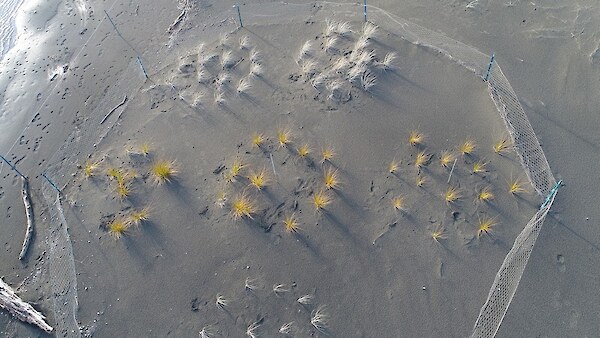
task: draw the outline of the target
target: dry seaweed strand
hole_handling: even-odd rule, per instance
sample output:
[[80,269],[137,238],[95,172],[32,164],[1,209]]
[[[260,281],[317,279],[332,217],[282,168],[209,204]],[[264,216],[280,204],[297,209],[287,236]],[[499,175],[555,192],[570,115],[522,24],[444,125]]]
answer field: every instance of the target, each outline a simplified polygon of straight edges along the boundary
[[25,237],[23,243],[22,248],[19,255],[19,260],[23,260],[26,255],[32,237],[33,231],[33,211],[29,194],[29,188],[28,179],[24,177],[21,177],[22,181],[22,187],[21,191],[26,213],[27,225]]
[[0,278],[0,307],[6,310],[17,319],[37,326],[43,330],[49,333],[53,331],[52,327],[46,323],[45,316],[36,310],[29,304],[25,302],[14,292],[12,288],[8,285]]

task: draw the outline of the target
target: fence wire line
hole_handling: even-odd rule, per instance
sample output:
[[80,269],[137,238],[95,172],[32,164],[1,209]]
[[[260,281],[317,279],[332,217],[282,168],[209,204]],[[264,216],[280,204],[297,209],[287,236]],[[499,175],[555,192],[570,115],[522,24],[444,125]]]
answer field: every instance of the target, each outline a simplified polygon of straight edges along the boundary
[[[547,161],[535,134],[514,91],[499,66],[495,63],[488,85],[490,95],[503,119],[530,182],[540,196],[547,196],[555,182]],[[495,335],[513,297],[546,215],[554,201],[554,197],[534,216],[519,235],[496,277],[493,286],[477,320],[473,333],[474,337],[489,337]],[[59,331],[69,336],[80,336],[76,320],[77,302],[75,265],[66,223],[59,199],[55,201],[49,191],[44,195],[52,214],[48,242],[51,251],[49,263],[54,295],[54,309]],[[368,6],[370,21],[416,45],[434,49],[482,77],[489,63],[489,56],[468,45],[394,15],[374,6]],[[247,5],[241,6],[245,26],[287,23],[291,20],[321,22],[327,18],[352,21],[362,21],[362,7],[355,4],[339,4],[324,2],[315,2],[308,4],[294,4],[278,3]],[[89,140],[97,141],[108,130],[100,129],[80,128],[89,131],[94,130],[96,134],[83,137],[75,132],[49,161],[48,172],[52,172],[52,177],[63,182],[69,180],[64,168],[71,168],[81,157],[85,150],[93,149]],[[102,112],[111,106],[107,103],[121,98],[125,88],[133,96],[139,87],[139,82],[130,80],[139,78],[139,74],[133,74],[132,65],[137,69],[135,59],[90,115],[91,117],[84,125],[88,127],[103,117]],[[203,25],[216,31],[231,27],[231,22],[235,22],[237,14],[232,11],[215,15],[213,24]],[[166,54],[164,48],[160,54]]]

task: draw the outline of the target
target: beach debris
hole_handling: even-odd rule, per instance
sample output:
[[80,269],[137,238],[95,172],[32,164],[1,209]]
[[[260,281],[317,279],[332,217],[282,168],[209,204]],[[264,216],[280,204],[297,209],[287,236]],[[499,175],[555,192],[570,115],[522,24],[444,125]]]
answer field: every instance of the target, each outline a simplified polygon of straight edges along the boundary
[[33,211],[29,194],[29,186],[28,179],[22,176],[22,190],[21,188],[23,202],[25,207],[26,214],[27,224],[26,232],[21,251],[20,250],[19,259],[21,260],[25,258],[31,240],[34,228],[33,219]]
[[8,311],[11,315],[20,320],[37,326],[43,330],[49,333],[53,331],[53,329],[45,320],[45,316],[36,310],[29,304],[25,302],[15,293],[13,289],[0,278],[0,307]]
[[114,111],[126,103],[128,99],[127,96],[125,96],[122,102],[121,102],[116,106],[109,111],[103,118],[100,123],[100,125],[103,124]]

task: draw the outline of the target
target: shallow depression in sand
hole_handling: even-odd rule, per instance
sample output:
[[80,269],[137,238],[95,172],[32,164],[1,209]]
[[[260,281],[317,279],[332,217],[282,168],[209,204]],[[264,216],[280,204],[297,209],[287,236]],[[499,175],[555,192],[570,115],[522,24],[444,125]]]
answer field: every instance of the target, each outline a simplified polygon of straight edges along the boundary
[[[78,319],[85,324],[98,319],[97,334],[147,333],[155,336],[196,334],[206,326],[226,336],[240,336],[257,322],[256,332],[273,337],[282,325],[292,322],[299,337],[323,331],[336,336],[381,336],[388,332],[402,332],[407,336],[466,336],[471,329],[457,324],[474,322],[496,272],[516,235],[537,208],[527,194],[509,194],[509,182],[525,178],[514,153],[495,154],[492,146],[507,135],[482,79],[437,53],[413,45],[382,29],[361,45],[362,24],[353,23],[350,32],[324,34],[325,23],[294,25],[252,26],[190,50],[177,50],[177,60],[153,75],[128,102],[122,114],[108,118],[114,125],[89,158],[80,158],[81,169],[64,192],[73,206],[66,212],[72,237],[80,292]],[[154,183],[159,159],[173,165],[163,184]],[[368,322],[352,320],[353,311],[370,313]],[[460,148],[468,140],[477,145],[471,154],[462,154]],[[314,296],[310,304],[299,304],[296,299],[307,294]],[[114,221],[127,220],[138,225],[122,229]],[[130,220],[145,207],[148,219]],[[391,53],[397,57],[386,66],[384,58]],[[484,191],[492,192],[493,198],[481,198]],[[450,156],[443,167],[440,158]]]

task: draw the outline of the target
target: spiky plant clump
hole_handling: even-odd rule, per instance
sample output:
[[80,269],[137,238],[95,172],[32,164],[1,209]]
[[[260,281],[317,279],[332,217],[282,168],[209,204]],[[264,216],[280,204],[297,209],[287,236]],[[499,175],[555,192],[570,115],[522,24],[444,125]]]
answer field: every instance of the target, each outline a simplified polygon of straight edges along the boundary
[[236,59],[233,54],[230,50],[225,50],[227,51],[224,51],[221,57],[221,65],[224,69],[228,69],[233,67],[236,63]]
[[307,143],[305,143],[297,149],[297,151],[298,155],[302,158],[306,158],[311,152],[312,150],[309,144]]
[[374,50],[369,50],[371,51],[362,51],[353,56],[355,62],[358,66],[367,67],[371,65],[375,59],[376,55]]
[[150,212],[148,207],[137,210],[134,210],[129,216],[129,223],[135,226],[140,226],[143,222],[148,221],[150,217]]
[[260,52],[254,48],[250,51],[249,60],[250,58],[251,63],[256,64],[262,64],[262,56]]
[[328,327],[329,319],[329,317],[326,312],[326,307],[324,306],[319,306],[318,308],[311,313],[311,325],[316,329],[321,332],[326,332]]
[[87,178],[89,178],[95,175],[95,173],[99,166],[99,163],[88,160],[89,161],[86,161],[84,166],[83,168],[84,176]]
[[248,78],[241,78],[239,81],[237,88],[238,95],[239,94],[247,94],[249,90],[253,87],[251,80]]
[[303,305],[311,305],[314,301],[314,295],[309,294],[301,296],[297,300],[297,302]]
[[326,36],[326,37],[334,35],[336,33],[338,25],[336,21],[331,20],[327,18],[326,17],[325,23],[326,25],[324,31],[324,36]]
[[252,323],[247,327],[246,333],[246,337],[247,336],[251,338],[255,338],[259,337],[259,328],[262,326],[261,321],[257,321]]
[[275,295],[279,296],[284,293],[291,291],[289,290],[291,289],[287,288],[285,284],[274,284],[272,289],[275,294]]
[[307,40],[302,46],[300,50],[298,55],[298,59],[299,61],[303,60],[307,57],[311,56],[312,52],[313,54],[312,44],[310,40]]
[[317,212],[318,211],[324,210],[331,204],[332,200],[331,196],[326,192],[326,191],[322,190],[313,194],[313,204]]
[[230,304],[230,301],[222,295],[218,294],[216,298],[215,303],[217,307],[218,308],[223,310],[224,309]]
[[222,190],[218,192],[216,196],[215,204],[221,208],[225,207],[226,204],[228,200],[228,196],[226,191]]
[[453,153],[449,151],[444,151],[441,153],[440,160],[440,165],[444,168],[449,168],[451,163],[454,161],[455,157]]
[[288,336],[293,335],[296,330],[295,326],[294,325],[294,321],[283,324],[281,327],[280,327],[278,332],[281,334],[286,335]]
[[263,168],[261,171],[257,172],[252,172],[248,177],[249,183],[250,181],[250,186],[251,186],[259,190],[261,190],[267,186],[269,182],[270,179],[267,173],[266,169]]
[[109,223],[107,228],[109,233],[112,237],[116,239],[120,239],[122,236],[127,235],[130,225],[127,221],[120,217],[118,217]]
[[318,92],[320,92],[324,90],[326,86],[326,84],[327,76],[323,74],[319,74],[312,78],[310,82],[312,87]]
[[428,165],[430,157],[430,155],[424,151],[422,151],[418,153],[415,158],[415,167],[420,168],[421,168]]
[[337,23],[336,32],[339,35],[343,37],[345,37],[349,36],[353,32],[351,28],[350,23],[347,21],[343,21],[345,22],[341,22]]
[[462,196],[460,191],[458,187],[450,186],[446,191],[444,195],[444,200],[445,198],[446,203],[451,204],[457,202]]
[[324,48],[326,52],[332,52],[336,50],[336,46],[339,40],[340,39],[336,36],[331,36],[327,38],[326,39],[324,43]]
[[250,40],[248,36],[243,36],[240,40],[239,45],[240,49],[245,50],[247,50],[251,48],[251,44]]
[[420,188],[423,188],[429,181],[426,176],[422,175],[418,175],[415,181],[416,186]]
[[206,326],[202,328],[202,329],[199,333],[199,338],[209,338],[214,337],[215,332],[214,328],[210,326]]
[[361,79],[361,86],[363,90],[368,91],[377,84],[377,79],[375,75],[371,72],[367,70],[362,75],[360,79]]
[[400,162],[395,159],[390,162],[390,163],[388,167],[388,171],[390,174],[394,174],[397,173],[400,167]]
[[266,138],[263,133],[254,133],[251,140],[253,147],[259,148],[263,145],[266,140]]
[[316,61],[312,60],[304,60],[301,65],[301,70],[302,74],[306,77],[311,77],[316,73],[317,67],[318,65]]
[[474,163],[472,169],[472,173],[477,174],[483,173],[487,172],[486,166],[487,164],[488,163],[482,160],[479,160]]
[[507,137],[503,137],[502,139],[496,142],[493,146],[494,152],[501,155],[509,151],[511,147],[511,142],[509,138]]
[[171,161],[163,159],[158,159],[152,166],[150,172],[154,179],[154,182],[159,185],[166,183],[170,183],[175,177],[178,173],[178,170],[175,164],[175,161]]
[[107,169],[107,174],[111,180],[115,180],[118,182],[122,181],[124,176],[123,172],[119,169],[114,167],[111,167]]
[[324,178],[324,182],[326,189],[330,190],[331,189],[335,189],[335,190],[339,189],[340,185],[340,183],[338,175],[338,171],[331,168],[329,168],[325,171]]
[[368,47],[370,43],[369,39],[363,36],[362,36],[358,38],[354,45],[353,50],[353,56],[359,55],[361,51],[362,51]]
[[425,139],[425,135],[416,130],[412,130],[409,135],[409,140],[408,140],[410,145],[415,146],[422,145]]
[[392,205],[395,211],[406,211],[406,198],[402,195],[400,195],[392,199]]
[[477,200],[480,202],[489,202],[495,198],[494,194],[492,190],[491,186],[487,186],[478,191],[477,196]]
[[224,105],[227,101],[226,102],[225,92],[220,90],[216,90],[214,96],[214,103],[220,106]]
[[241,172],[246,166],[246,165],[241,159],[236,157],[233,161],[233,162],[229,170],[224,176],[227,183],[232,183],[236,182],[237,178],[241,173]]
[[293,232],[295,233],[301,230],[300,226],[299,228],[299,223],[295,215],[295,212],[290,215],[285,217],[283,221],[283,223],[287,232]]
[[493,231],[493,229],[497,224],[496,219],[485,216],[484,217],[479,219],[478,229],[477,231],[477,235],[478,239],[483,234],[491,235]]
[[525,188],[527,183],[521,179],[517,178],[518,179],[512,179],[509,183],[509,187],[508,192],[513,195],[516,195],[521,194],[527,192],[526,188]]
[[392,52],[390,52],[385,55],[383,60],[377,64],[378,68],[379,68],[384,71],[389,71],[394,69],[394,62],[397,58],[396,53]]
[[233,199],[231,207],[231,212],[235,220],[245,217],[250,218],[248,219],[253,219],[252,214],[256,213],[256,208],[254,202],[245,194],[240,194]]
[[477,145],[475,141],[471,139],[467,139],[459,146],[459,150],[461,154],[466,155],[472,155],[477,147]]
[[324,148],[323,148],[321,152],[321,163],[330,162],[336,154],[334,149],[332,146],[328,146]]
[[259,77],[263,74],[263,70],[262,65],[256,63],[252,63],[250,67],[249,73],[249,77]]
[[139,152],[144,156],[149,156],[152,150],[152,147],[150,143],[144,142],[139,148]]
[[365,66],[360,65],[356,65],[354,66],[348,70],[346,77],[348,81],[354,84],[362,78],[363,74],[367,71],[367,67]]
[[116,191],[118,197],[122,200],[126,199],[127,198],[131,195],[132,191],[131,187],[129,183],[123,180],[117,182],[117,186]]
[[378,26],[375,25],[369,22],[365,22],[363,26],[362,33],[362,37],[369,39],[373,39],[377,34],[378,30]]
[[440,225],[434,230],[430,233],[431,238],[437,243],[440,243],[441,240],[447,239],[448,236],[447,235],[443,226]]
[[285,128],[277,131],[277,139],[279,143],[279,147],[287,147],[288,144],[291,143],[292,133],[290,129],[289,128]]

